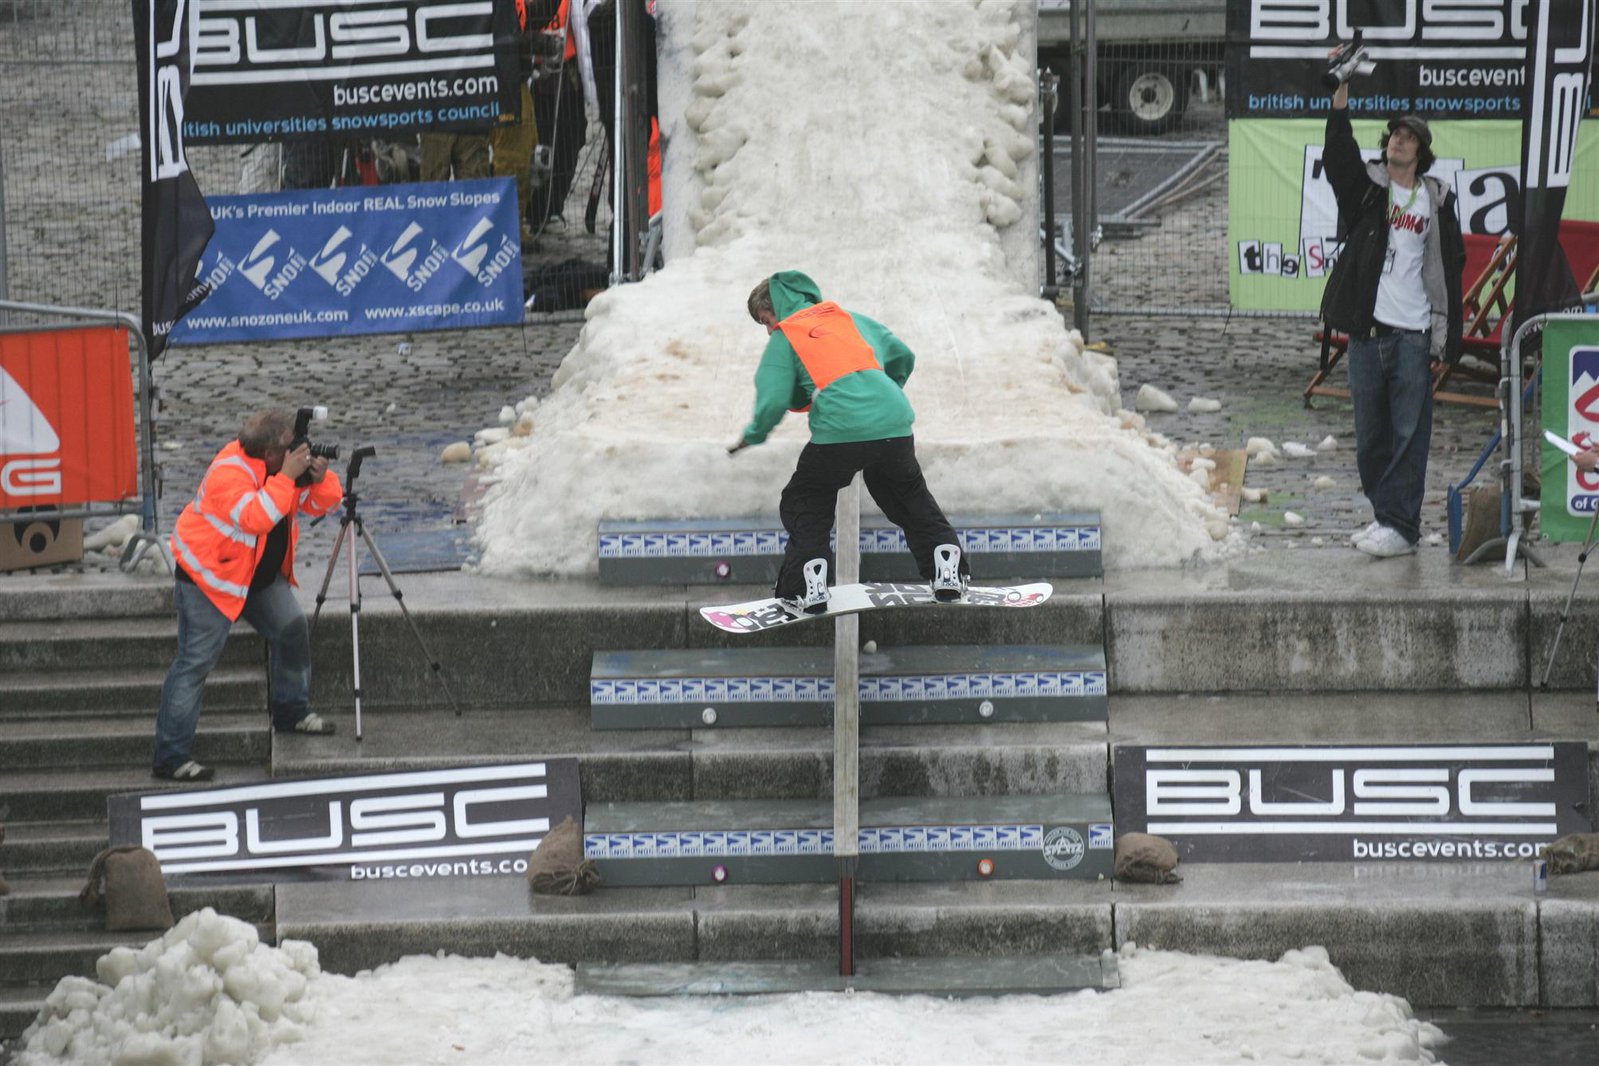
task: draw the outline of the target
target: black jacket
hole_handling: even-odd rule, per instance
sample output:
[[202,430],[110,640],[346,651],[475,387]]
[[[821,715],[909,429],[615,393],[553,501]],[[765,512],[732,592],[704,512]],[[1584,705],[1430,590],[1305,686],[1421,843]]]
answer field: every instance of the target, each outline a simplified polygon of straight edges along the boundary
[[[1328,326],[1358,338],[1369,335],[1388,242],[1388,174],[1383,163],[1365,163],[1353,136],[1348,109],[1331,109],[1327,120],[1323,161],[1338,204],[1340,232],[1345,241],[1324,290],[1320,313]],[[1460,357],[1463,318],[1462,281],[1465,253],[1452,189],[1435,178],[1423,176],[1432,203],[1434,224],[1427,231],[1422,278],[1432,307],[1431,356],[1453,362]]]

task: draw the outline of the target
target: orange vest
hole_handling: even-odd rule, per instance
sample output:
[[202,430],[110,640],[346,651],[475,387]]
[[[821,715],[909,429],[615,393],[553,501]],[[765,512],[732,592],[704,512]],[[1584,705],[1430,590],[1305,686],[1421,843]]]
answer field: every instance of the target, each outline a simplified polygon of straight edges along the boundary
[[176,560],[212,602],[232,622],[242,614],[251,581],[266,546],[267,535],[282,518],[289,517],[289,542],[281,570],[292,584],[294,551],[299,534],[295,517],[301,511],[314,515],[325,514],[342,500],[342,489],[336,474],[330,471],[319,484],[302,488],[282,474],[267,476],[265,461],[247,456],[237,439],[222,449],[209,467],[195,495],[178,518],[170,543]]
[[850,315],[833,301],[825,301],[792,314],[778,324],[810,376],[818,393],[839,378],[862,370],[881,369],[874,351],[861,335]]
[[574,59],[576,55],[576,46],[574,38],[569,26],[570,10],[570,0],[561,0],[556,15],[546,26],[547,31],[557,32],[565,31],[565,47],[562,62]]

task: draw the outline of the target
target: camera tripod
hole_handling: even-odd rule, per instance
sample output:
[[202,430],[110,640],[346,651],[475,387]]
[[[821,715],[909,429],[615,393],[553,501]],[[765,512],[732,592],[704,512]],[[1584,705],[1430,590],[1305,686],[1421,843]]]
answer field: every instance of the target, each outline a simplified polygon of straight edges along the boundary
[[362,741],[362,696],[359,625],[361,599],[355,539],[358,535],[377,566],[431,669],[444,691],[456,716],[461,717],[461,710],[442,674],[440,664],[430,651],[403,601],[403,594],[397,585],[385,559],[367,530],[358,509],[359,498],[355,486],[363,460],[375,454],[375,446],[362,446],[353,451],[347,468],[339,532],[320,588],[316,597],[312,623],[313,636],[341,552],[349,539],[347,560],[352,642],[353,690],[355,710],[355,739]]

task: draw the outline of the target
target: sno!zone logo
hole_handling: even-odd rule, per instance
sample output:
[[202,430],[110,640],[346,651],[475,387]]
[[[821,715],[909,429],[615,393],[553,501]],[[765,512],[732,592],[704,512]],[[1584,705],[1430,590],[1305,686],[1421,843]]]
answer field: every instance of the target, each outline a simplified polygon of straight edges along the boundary
[[491,240],[494,233],[494,223],[485,217],[478,220],[465,238],[451,254],[451,258],[471,275],[483,287],[490,287],[520,255],[520,246],[504,233],[499,233],[497,244]]
[[[1585,448],[1599,444],[1599,347],[1578,347],[1570,350],[1570,380],[1568,384],[1567,435],[1575,444]],[[1599,473],[1584,473],[1571,464],[1564,464],[1568,473],[1566,508],[1569,515],[1589,518],[1599,506]]]
[[21,386],[4,368],[0,366],[0,491],[12,496],[54,496],[62,493],[62,480],[59,436],[47,418]]
[[354,248],[347,245],[354,233],[346,226],[340,225],[311,260],[310,266],[324,281],[342,296],[349,296],[378,262],[378,256],[363,242],[358,242]]
[[412,292],[420,292],[450,258],[448,251],[436,240],[426,235],[418,222],[411,221],[381,258],[382,264]]
[[239,272],[270,300],[277,300],[308,265],[307,258],[291,246],[286,249],[278,248],[282,241],[281,235],[274,229],[269,229],[256,243],[239,268]]

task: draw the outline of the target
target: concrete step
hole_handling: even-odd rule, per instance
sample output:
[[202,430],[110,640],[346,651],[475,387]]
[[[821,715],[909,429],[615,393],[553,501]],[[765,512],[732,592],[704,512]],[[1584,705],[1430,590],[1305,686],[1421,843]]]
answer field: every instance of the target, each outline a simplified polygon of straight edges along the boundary
[[13,622],[67,618],[123,618],[153,616],[171,616],[173,612],[173,580],[169,577],[149,577],[112,573],[0,575],[0,617]]
[[35,1021],[44,1004],[45,999],[54,987],[55,981],[33,983],[0,983],[0,1041],[8,1041],[16,1039]]
[[[96,767],[148,767],[152,757],[155,713],[151,711],[141,719],[126,715],[31,719],[9,721],[0,736],[0,767],[85,769]],[[270,720],[266,711],[215,711],[206,708],[193,750],[194,757],[205,764],[250,763],[265,765],[270,759],[271,739]]]
[[[140,668],[25,670],[8,671],[5,678],[6,696],[0,710],[1,718],[125,714],[133,717],[152,718],[158,705],[167,665]],[[207,711],[266,707],[266,674],[263,664],[257,661],[238,665],[222,665],[216,668],[205,683],[204,701]]]
[[[0,916],[8,930],[40,932],[94,932],[104,927],[104,912],[86,912],[77,901],[87,874],[87,867],[80,876],[73,877],[10,877],[12,893],[0,899]],[[273,887],[269,884],[255,885],[169,886],[168,895],[175,919],[207,906],[256,925],[272,922],[273,914]],[[0,945],[0,958],[5,949]]]
[[[22,822],[68,821],[83,822],[106,818],[108,795],[168,790],[191,787],[153,778],[147,768],[136,769],[102,768],[79,770],[41,770],[7,771],[0,779],[0,808],[10,806],[10,817]],[[249,764],[219,765],[213,785],[238,784],[260,781],[268,775],[265,766]]]
[[[364,713],[365,741],[355,741],[352,714],[323,706],[320,712],[336,721],[339,731],[334,737],[275,736],[273,776],[302,776],[494,763],[530,756],[578,756],[586,802],[803,798],[831,796],[832,731],[824,728],[716,730],[593,731],[586,707],[544,708],[529,711],[469,710],[458,720],[447,709]],[[1106,732],[1098,722],[863,727],[861,731],[860,778],[861,795],[936,796],[1104,792],[1106,785]]]
[[[601,521],[598,531],[598,570],[601,582],[612,585],[756,583],[770,585],[776,578],[788,537],[775,516]],[[1090,512],[1037,515],[951,515],[975,581],[992,584],[997,579],[1025,576],[1035,579],[1097,577],[1102,573],[1100,515]],[[865,581],[917,581],[919,574],[902,532],[880,515],[861,515],[859,571]]]
[[[177,621],[175,617],[123,619],[49,620],[0,623],[0,671],[36,672],[81,668],[146,670],[170,664],[177,651]],[[238,624],[220,659],[225,664],[263,663],[263,642],[245,623]]]
[[[594,653],[589,696],[595,729],[673,728],[831,725],[834,699],[834,654],[827,648],[733,648],[716,650],[649,649]],[[1103,650],[1093,647],[932,645],[862,651],[859,663],[860,720],[866,725],[1038,721],[1104,721],[1106,697],[1106,674]]]
[[[436,706],[447,702],[429,661],[440,662],[442,676],[463,706],[519,707],[587,704],[592,656],[597,651],[631,648],[682,648],[831,647],[833,627],[823,624],[792,626],[776,634],[741,636],[722,632],[700,618],[698,608],[711,600],[700,588],[609,588],[586,582],[527,582],[490,580],[462,574],[403,574],[404,599],[430,654],[425,656],[392,597],[367,592],[360,617],[363,698],[373,706]],[[877,611],[861,616],[860,639],[886,647],[945,644],[1006,645],[1102,645],[1102,601],[1096,581],[1082,581],[1061,589],[1043,606],[1023,611],[999,609]],[[314,703],[320,708],[350,704],[352,687],[352,655],[344,602],[329,600],[315,642]],[[769,586],[718,587],[715,598],[748,599],[769,594]],[[315,593],[300,590],[301,604],[310,607]]]
[[[860,803],[856,878],[860,881],[1100,880],[1111,876],[1113,845],[1110,796],[1102,794],[1073,795],[888,798],[866,799]],[[835,883],[839,876],[832,800],[807,800],[608,804],[588,804],[584,815],[585,857],[595,862],[602,883],[614,886]]]
[[5,839],[0,845],[0,870],[11,876],[40,876],[85,874],[92,859],[109,841],[109,828],[103,814],[99,820],[71,821],[9,822]]
[[[316,943],[324,969],[349,974],[413,953],[441,950],[473,957],[502,951],[550,962],[723,960],[828,957],[836,952],[838,912],[836,885],[751,885],[735,887],[602,888],[588,896],[571,898],[534,895],[520,876],[409,882],[305,883],[278,887],[278,934]],[[938,884],[861,884],[857,889],[856,950],[858,957],[1099,953],[1111,941],[1110,882],[1015,882]]]
[[[6,973],[8,985],[35,984],[54,981],[69,974],[93,976],[98,958],[118,946],[140,947],[163,934],[159,931],[114,933],[94,929],[20,932],[9,934],[0,949],[0,968]],[[263,941],[272,942],[272,928],[268,925],[260,928]]]
[[[1140,946],[1266,959],[1319,944],[1357,988],[1405,996],[1416,1006],[1592,1007],[1597,999],[1593,961],[1599,951],[1599,874],[1551,878],[1548,897],[1537,900],[1523,865],[1316,864],[1217,864],[1182,866],[1183,883],[1163,886],[1031,881],[930,884],[860,884],[857,893],[857,953],[863,957],[969,954],[1093,953],[1135,942]],[[278,933],[317,943],[325,969],[349,974],[416,952],[440,950],[478,956],[503,951],[553,961],[680,961],[826,957],[836,950],[838,905],[835,885],[603,888],[583,898],[532,895],[519,877],[429,880],[281,885],[278,892]]]

